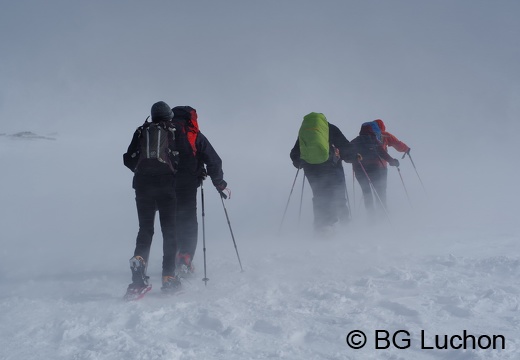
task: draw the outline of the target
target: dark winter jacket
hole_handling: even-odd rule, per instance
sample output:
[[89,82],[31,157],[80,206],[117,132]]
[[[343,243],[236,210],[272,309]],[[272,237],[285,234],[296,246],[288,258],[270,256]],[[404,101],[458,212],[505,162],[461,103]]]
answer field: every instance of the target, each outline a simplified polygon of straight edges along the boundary
[[[378,140],[371,126],[365,124],[361,127],[360,134],[350,142],[354,154],[360,154],[362,158],[361,162],[364,168],[371,167],[369,168],[378,167],[386,167],[385,161],[392,162],[393,158],[385,150],[382,143]],[[362,170],[357,160],[353,162],[355,170]]]
[[206,166],[207,175],[209,175],[214,186],[218,188],[226,185],[223,178],[222,161],[217,153],[207,138],[199,131],[196,110],[188,106],[173,107],[174,117],[172,121],[178,130],[177,134],[177,142],[180,159],[177,174],[177,180],[178,184],[194,185],[199,186],[201,179],[204,175],[204,166]]
[[[349,163],[354,161],[355,159],[354,153],[352,152],[352,148],[349,142],[346,138],[342,133],[339,128],[329,122],[329,140],[331,147],[331,151],[335,151],[336,148],[339,152],[339,159]],[[290,153],[290,157],[295,167],[311,165],[306,163],[300,159],[300,152],[299,139],[297,139],[295,144]],[[337,164],[341,165],[341,161],[338,161]],[[332,163],[332,159],[330,162]]]

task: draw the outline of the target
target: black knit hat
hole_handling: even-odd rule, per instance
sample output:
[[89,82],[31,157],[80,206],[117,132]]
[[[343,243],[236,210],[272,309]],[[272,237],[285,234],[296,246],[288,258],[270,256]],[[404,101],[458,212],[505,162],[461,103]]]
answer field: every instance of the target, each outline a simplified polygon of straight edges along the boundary
[[152,105],[151,110],[151,114],[152,122],[168,121],[172,119],[173,117],[173,113],[169,105],[163,101],[159,101]]

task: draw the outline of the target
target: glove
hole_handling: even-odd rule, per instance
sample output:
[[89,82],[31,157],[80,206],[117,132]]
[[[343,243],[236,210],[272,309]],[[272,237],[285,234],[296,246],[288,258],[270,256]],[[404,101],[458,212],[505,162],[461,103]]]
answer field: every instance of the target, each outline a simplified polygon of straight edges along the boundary
[[302,168],[301,161],[297,160],[295,161],[293,161],[293,166],[298,169],[301,169]]
[[202,181],[206,179],[207,177],[207,173],[206,168],[202,167],[202,168],[198,176],[198,178]]
[[224,189],[225,191],[227,187],[227,184],[223,179],[219,184],[215,186],[217,190],[222,198],[227,199],[227,195],[224,193]]
[[197,176],[198,186],[200,186],[204,183],[203,182],[207,177],[207,173],[205,168],[203,167],[202,167],[199,172]]
[[391,159],[393,160],[389,161],[390,166],[399,167],[399,163],[398,159]]

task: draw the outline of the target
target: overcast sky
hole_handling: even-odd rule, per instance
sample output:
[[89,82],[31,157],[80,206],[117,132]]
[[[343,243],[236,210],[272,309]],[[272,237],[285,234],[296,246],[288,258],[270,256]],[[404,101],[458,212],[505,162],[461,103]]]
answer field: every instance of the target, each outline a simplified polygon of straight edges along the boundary
[[151,103],[161,98],[173,105],[190,103],[206,116],[220,122],[248,122],[248,118],[257,119],[259,111],[279,122],[297,121],[307,112],[320,110],[347,129],[349,121],[355,123],[380,117],[406,123],[434,113],[445,117],[486,112],[488,116],[507,118],[513,100],[518,100],[519,26],[520,3],[513,1],[194,1],[28,1],[2,2],[0,20],[2,81],[0,114],[3,127],[20,128],[19,119],[6,126],[4,120],[18,118],[51,127],[65,116],[69,124],[81,120],[118,122],[122,119],[146,115]]
[[[223,157],[227,180],[239,193],[261,182],[261,191],[272,188],[272,184],[258,179],[273,173],[280,175],[269,180],[283,183],[279,194],[287,195],[294,173],[288,156],[303,116],[311,111],[322,112],[351,139],[357,135],[361,123],[379,118],[385,120],[387,128],[410,146],[430,187],[456,180],[471,187],[471,198],[486,185],[486,191],[519,175],[515,168],[520,108],[520,2],[514,0],[490,1],[473,0],[287,1],[280,0],[246,1],[36,1],[2,1],[0,8],[0,134],[28,130],[43,134],[58,132],[62,140],[71,134],[85,138],[99,135],[108,140],[97,143],[110,149],[116,171],[125,172],[120,160],[134,129],[144,120],[154,102],[163,100],[172,106],[191,105],[198,110],[201,128]],[[499,188],[504,198],[518,195],[518,190],[505,186]],[[278,195],[276,207],[283,207],[284,201]],[[484,177],[490,182],[474,183]]]

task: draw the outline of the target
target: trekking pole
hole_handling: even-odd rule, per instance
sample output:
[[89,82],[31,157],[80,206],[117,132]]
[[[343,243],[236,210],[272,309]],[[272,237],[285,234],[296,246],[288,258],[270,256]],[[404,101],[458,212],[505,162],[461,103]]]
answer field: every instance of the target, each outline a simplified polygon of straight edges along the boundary
[[352,164],[352,176],[353,194],[353,203],[355,209],[356,207],[356,201],[355,184],[355,178],[354,165]]
[[242,266],[236,243],[232,229],[229,218],[227,210],[224,203],[224,199],[221,195],[221,199],[224,210],[229,228],[236,252],[240,267],[242,272],[244,271],[242,267]]
[[302,188],[300,200],[299,214],[298,221],[298,226],[300,223],[302,207],[303,197],[304,192],[305,178],[305,174],[303,177]]
[[349,196],[348,189],[346,185],[346,180],[345,182],[345,192],[348,206],[348,210],[350,219],[352,219],[352,214],[350,201]]
[[206,251],[205,230],[205,209],[204,196],[203,183],[203,179],[201,182],[201,197],[202,217],[202,222],[203,242],[203,248],[204,268],[204,276],[203,280],[205,284],[205,286],[207,286],[207,282],[209,279],[207,278],[206,267]]
[[399,167],[397,167],[398,172],[406,194],[408,201],[411,207],[413,208],[409,195],[407,191],[407,189],[404,182],[401,172]]
[[290,192],[285,209],[283,215],[279,228],[278,233],[280,234],[284,221],[289,204],[291,196],[293,192],[296,181],[300,170],[300,168],[298,168],[292,185]]
[[369,183],[372,189],[379,201],[390,223],[391,223],[390,217],[385,206],[373,184],[364,167],[359,159],[358,158],[358,163],[359,163],[363,171],[366,176]]
[[425,193],[427,193],[426,189],[419,174],[412,158],[409,152],[409,151],[403,155],[402,159],[404,159],[404,158],[407,154],[412,164],[417,175]]

